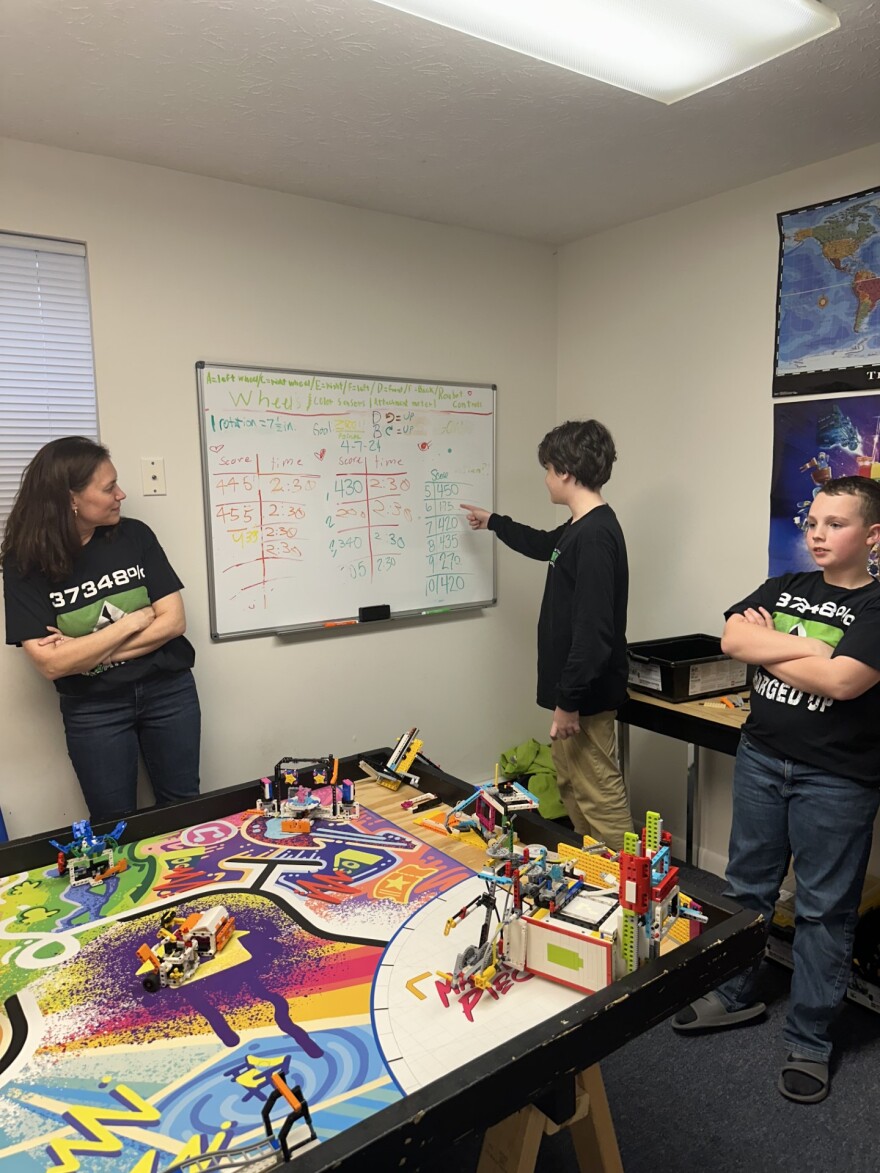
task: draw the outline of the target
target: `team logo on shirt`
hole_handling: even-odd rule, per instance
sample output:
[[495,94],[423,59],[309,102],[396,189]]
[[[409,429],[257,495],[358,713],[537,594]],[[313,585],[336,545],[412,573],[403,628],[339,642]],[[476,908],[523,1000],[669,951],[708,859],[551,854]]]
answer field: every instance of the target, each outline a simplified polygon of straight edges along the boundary
[[773,616],[775,630],[798,636],[818,639],[833,648],[837,646],[844,634],[843,629],[815,620],[802,618],[774,611]]
[[63,634],[70,637],[79,637],[100,630],[130,613],[150,605],[150,600],[146,587],[140,586],[127,591],[119,592],[104,599],[98,600],[78,609],[57,615],[56,625]]
[[808,613],[826,618],[839,620],[843,626],[849,627],[854,621],[855,615],[852,610],[844,605],[839,606],[830,600],[822,603],[811,604],[808,599],[800,596],[793,596],[787,592],[782,592],[776,602],[775,606],[786,608],[803,615]]
[[128,612],[120,608],[108,599],[103,601],[101,612],[95,626],[94,630],[99,630],[117,621],[125,616]]

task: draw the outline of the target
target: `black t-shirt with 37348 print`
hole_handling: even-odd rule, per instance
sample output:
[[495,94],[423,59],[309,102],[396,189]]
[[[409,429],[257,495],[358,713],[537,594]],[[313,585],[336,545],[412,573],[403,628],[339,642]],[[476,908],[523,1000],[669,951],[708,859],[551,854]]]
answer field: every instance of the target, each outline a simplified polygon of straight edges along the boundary
[[[68,579],[54,584],[41,574],[22,576],[9,558],[5,561],[3,571],[7,645],[44,637],[51,625],[70,637],[84,636],[181,589],[182,585],[150,527],[135,519],[123,518],[116,526],[98,528],[90,541],[84,546]],[[119,664],[60,678],[53,683],[62,695],[73,696],[102,694],[160,671],[180,671],[192,666],[195,656],[191,643],[180,635],[153,652]]]

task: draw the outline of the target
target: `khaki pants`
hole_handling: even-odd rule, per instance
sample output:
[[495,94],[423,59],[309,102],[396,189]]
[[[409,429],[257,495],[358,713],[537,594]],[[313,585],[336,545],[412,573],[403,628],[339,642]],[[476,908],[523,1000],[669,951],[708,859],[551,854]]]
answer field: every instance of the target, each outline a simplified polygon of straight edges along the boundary
[[556,767],[558,787],[563,803],[577,833],[589,835],[603,842],[614,851],[622,849],[624,834],[633,830],[628,801],[616,754],[615,715],[612,711],[580,717],[580,732],[569,739],[551,741],[551,752]]

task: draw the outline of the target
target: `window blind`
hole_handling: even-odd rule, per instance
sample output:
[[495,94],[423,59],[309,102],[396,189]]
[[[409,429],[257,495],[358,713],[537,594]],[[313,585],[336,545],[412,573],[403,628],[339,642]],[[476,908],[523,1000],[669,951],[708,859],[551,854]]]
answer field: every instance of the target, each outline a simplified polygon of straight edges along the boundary
[[86,256],[84,245],[0,233],[0,527],[5,521],[19,487],[22,472],[37,450],[52,439],[75,434],[97,439],[98,429]]

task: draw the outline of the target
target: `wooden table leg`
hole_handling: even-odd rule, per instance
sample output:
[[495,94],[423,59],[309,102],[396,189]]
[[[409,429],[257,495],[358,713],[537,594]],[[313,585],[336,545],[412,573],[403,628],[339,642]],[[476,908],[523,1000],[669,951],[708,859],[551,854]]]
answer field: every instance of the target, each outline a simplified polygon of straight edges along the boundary
[[529,1106],[487,1130],[484,1139],[476,1173],[534,1173],[546,1117],[534,1107]]
[[567,1129],[571,1137],[580,1173],[624,1173],[613,1123],[599,1066],[595,1065],[577,1076],[576,1110],[571,1118],[560,1125],[555,1124],[531,1105],[486,1131],[476,1173],[534,1173],[542,1136]]
[[573,1121],[569,1127],[580,1173],[624,1173],[615,1130],[599,1065],[595,1065],[578,1075],[578,1085],[589,1098],[589,1110],[587,1114]]

